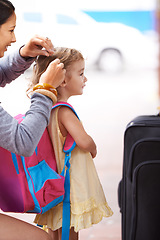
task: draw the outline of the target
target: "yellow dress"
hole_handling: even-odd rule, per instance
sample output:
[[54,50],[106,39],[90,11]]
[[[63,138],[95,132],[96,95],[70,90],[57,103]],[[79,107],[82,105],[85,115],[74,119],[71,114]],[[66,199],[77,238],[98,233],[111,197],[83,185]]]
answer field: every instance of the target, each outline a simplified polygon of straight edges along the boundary
[[[103,217],[107,217],[112,216],[113,212],[108,205],[99,179],[97,173],[93,160],[90,153],[82,151],[77,145],[72,152],[70,161],[71,165],[70,172],[70,187],[71,215],[71,222],[70,227],[74,227],[74,231],[77,232],[82,229],[88,228],[94,224],[99,223]],[[57,163],[58,173],[61,173],[64,165],[64,158],[65,156],[62,150],[65,138],[61,134],[58,124],[58,108],[51,112],[51,117],[50,124],[48,128],[50,134],[51,140],[54,146],[55,154]],[[54,207],[45,213],[40,215],[36,215],[34,222],[40,225],[46,225],[47,228],[51,228],[52,230],[56,230],[62,227],[62,202],[60,204]]]

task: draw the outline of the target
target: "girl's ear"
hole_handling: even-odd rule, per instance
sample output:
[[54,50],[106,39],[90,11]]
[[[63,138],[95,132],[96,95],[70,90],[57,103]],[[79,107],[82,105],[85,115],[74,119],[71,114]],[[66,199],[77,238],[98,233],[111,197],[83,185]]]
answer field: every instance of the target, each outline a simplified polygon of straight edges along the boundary
[[66,79],[64,79],[64,80],[60,85],[60,87],[65,87],[67,83],[66,84]]

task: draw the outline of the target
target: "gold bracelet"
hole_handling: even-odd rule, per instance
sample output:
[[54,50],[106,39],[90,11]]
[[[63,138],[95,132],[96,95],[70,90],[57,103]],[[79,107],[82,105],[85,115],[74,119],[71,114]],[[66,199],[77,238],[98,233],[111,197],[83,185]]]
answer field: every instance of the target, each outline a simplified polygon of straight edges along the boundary
[[39,83],[37,84],[33,87],[33,91],[35,91],[37,89],[44,89],[50,91],[54,94],[55,94],[57,98],[57,90],[51,85],[47,83]]
[[57,101],[57,98],[55,94],[48,90],[44,89],[37,89],[35,90],[34,91],[34,92],[42,94],[50,98],[51,98],[51,99],[53,102],[54,105]]

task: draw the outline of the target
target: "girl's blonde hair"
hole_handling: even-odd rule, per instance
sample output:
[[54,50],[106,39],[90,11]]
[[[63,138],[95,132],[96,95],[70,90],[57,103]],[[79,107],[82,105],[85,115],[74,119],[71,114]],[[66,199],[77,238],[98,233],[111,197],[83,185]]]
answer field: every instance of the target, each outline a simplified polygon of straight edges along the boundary
[[55,47],[57,48],[54,48],[54,54],[48,57],[44,56],[39,56],[37,59],[33,69],[33,75],[31,81],[29,85],[29,88],[31,88],[36,85],[39,81],[40,77],[42,74],[47,68],[50,62],[51,62],[57,58],[61,61],[60,62],[64,64],[64,69],[66,69],[67,70],[69,66],[70,66],[75,62],[80,60],[84,60],[84,58],[82,54],[77,50],[72,48],[59,47]]

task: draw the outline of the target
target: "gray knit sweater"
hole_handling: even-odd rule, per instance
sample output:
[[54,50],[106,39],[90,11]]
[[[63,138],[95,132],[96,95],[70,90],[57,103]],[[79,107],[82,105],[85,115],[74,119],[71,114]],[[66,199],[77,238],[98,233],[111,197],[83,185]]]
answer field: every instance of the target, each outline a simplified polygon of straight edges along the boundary
[[[28,156],[32,155],[45,129],[48,124],[52,105],[52,100],[42,94],[34,93],[31,99],[31,105],[29,110],[27,111],[25,119],[20,124],[0,106],[0,146],[8,150],[23,156]],[[30,67],[30,66],[34,60],[32,57],[26,60],[20,56],[18,51],[13,54],[4,57],[0,59],[0,86],[4,87],[8,83],[15,79],[23,73],[26,69]]]

